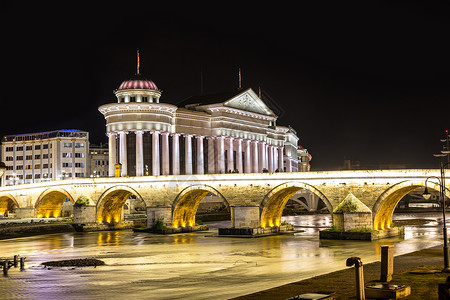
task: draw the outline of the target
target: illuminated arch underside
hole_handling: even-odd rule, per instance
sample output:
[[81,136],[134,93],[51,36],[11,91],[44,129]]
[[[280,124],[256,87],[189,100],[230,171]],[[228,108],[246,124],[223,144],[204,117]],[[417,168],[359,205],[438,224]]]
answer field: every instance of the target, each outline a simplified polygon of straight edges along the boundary
[[0,196],[0,214],[4,214],[6,211],[11,212],[13,209],[18,207],[17,203],[16,202],[12,197],[4,196]]
[[179,194],[176,201],[174,203],[172,221],[175,228],[179,227],[194,226],[195,224],[195,216],[200,203],[205,196],[209,193],[213,193],[214,195],[218,196],[228,205],[226,200],[219,192],[212,188],[207,186],[201,187],[191,187],[186,189]]
[[[373,221],[373,230],[382,230],[390,228],[392,224],[392,218],[395,208],[400,200],[409,193],[416,189],[425,186],[424,182],[412,183],[414,182],[404,182],[392,187],[383,194],[382,194],[377,202],[374,207],[373,214],[374,214]],[[426,185],[430,188],[439,191],[439,186],[434,183],[429,181]],[[448,190],[446,193],[448,197]]]
[[267,195],[263,201],[262,205],[261,222],[261,227],[266,227],[279,226],[281,223],[281,218],[283,210],[286,204],[290,198],[298,191],[302,189],[306,189],[320,197],[323,202],[327,205],[328,210],[332,211],[331,205],[323,194],[311,186],[301,183],[286,183],[288,184],[283,184],[275,188]]
[[36,205],[36,215],[38,218],[59,217],[61,214],[61,209],[67,197],[73,202],[73,200],[65,191],[53,190],[55,191],[44,192],[40,197]]
[[101,200],[101,203],[98,209],[97,216],[97,221],[100,223],[120,222],[122,219],[122,212],[123,206],[129,197],[133,193],[127,190],[116,190],[109,193]]

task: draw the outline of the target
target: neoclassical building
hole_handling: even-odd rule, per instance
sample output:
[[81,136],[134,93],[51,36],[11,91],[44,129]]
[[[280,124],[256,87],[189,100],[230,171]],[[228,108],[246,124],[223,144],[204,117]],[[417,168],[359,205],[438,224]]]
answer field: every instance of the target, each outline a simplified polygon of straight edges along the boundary
[[114,177],[114,166],[118,161],[122,166],[121,176],[169,175],[188,174],[209,174],[233,172],[246,173],[269,172],[298,172],[297,136],[295,131],[290,127],[276,125],[277,116],[258,96],[252,89],[240,89],[225,93],[190,97],[175,105],[160,102],[161,92],[153,81],[145,78],[139,73],[131,78],[122,82],[118,89],[114,91],[118,101],[98,107],[106,120],[106,131],[109,138],[109,174]]

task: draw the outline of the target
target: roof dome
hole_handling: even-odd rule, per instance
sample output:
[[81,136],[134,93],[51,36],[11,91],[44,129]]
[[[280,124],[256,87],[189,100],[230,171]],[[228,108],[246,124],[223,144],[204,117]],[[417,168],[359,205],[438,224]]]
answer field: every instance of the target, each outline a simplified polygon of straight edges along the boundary
[[132,89],[146,89],[158,91],[158,89],[156,85],[153,81],[148,79],[144,77],[140,74],[136,74],[131,78],[122,82],[119,87],[118,90]]

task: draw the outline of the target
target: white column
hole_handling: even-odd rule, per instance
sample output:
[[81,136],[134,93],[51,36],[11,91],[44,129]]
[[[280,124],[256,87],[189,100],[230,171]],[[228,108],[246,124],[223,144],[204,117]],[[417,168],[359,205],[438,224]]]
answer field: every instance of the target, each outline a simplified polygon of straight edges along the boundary
[[222,136],[216,138],[217,152],[217,173],[221,174],[225,173],[225,164],[224,145],[224,137]]
[[156,131],[155,130],[152,134],[152,175],[155,176],[159,176],[160,174],[160,162],[159,143],[159,136],[160,132]]
[[259,162],[259,166],[258,168],[260,173],[264,169],[265,165],[264,167],[265,155],[264,157],[265,142],[263,141],[262,140],[259,144],[258,150]]
[[273,146],[271,145],[269,145],[268,150],[268,169],[270,173],[274,172],[273,163]]
[[264,161],[265,168],[268,170],[269,168],[269,152],[268,154],[269,145],[267,144],[265,144],[264,151],[265,160]]
[[247,173],[251,173],[253,172],[252,165],[251,146],[251,141],[249,140],[245,140],[245,167],[244,172]]
[[136,131],[136,176],[143,176],[144,174],[143,161],[143,131]]
[[127,132],[122,131],[122,132],[119,133],[120,140],[119,149],[119,161],[121,164],[122,171],[121,172],[121,176],[127,176],[127,145],[126,140]]
[[253,173],[258,173],[259,171],[259,167],[258,150],[258,141],[253,140],[252,143],[252,149],[253,167]]
[[203,136],[198,136],[196,137],[197,141],[197,159],[196,174],[204,174],[204,162],[203,143]]
[[108,176],[113,177],[115,176],[115,165],[117,162],[117,157],[116,142],[116,138],[117,134],[112,132],[110,132],[109,134],[108,132],[109,144],[109,169],[108,173],[109,172]]
[[193,173],[192,154],[192,135],[185,135],[185,170],[186,174],[191,174]]
[[215,166],[216,162],[215,161],[215,150],[214,146],[215,142],[215,138],[211,136],[209,136],[207,137],[208,143],[208,174],[214,174],[216,173]]
[[179,141],[179,134],[175,133],[176,134],[173,134],[172,144],[173,148],[172,155],[172,171],[173,175],[179,175],[180,173],[180,160]]
[[231,137],[228,137],[227,140],[227,153],[228,151],[227,164],[228,166],[226,172],[233,171],[234,169],[234,160],[233,151],[234,153],[233,144],[233,140],[235,140]]
[[162,175],[169,175],[170,173],[169,148],[169,133],[167,132],[162,132]]
[[242,139],[237,139],[236,142],[236,162],[236,169],[237,169],[239,173],[243,173],[243,169],[242,154]]
[[280,146],[278,148],[278,166],[279,172],[284,172],[283,163],[283,148],[284,147]]

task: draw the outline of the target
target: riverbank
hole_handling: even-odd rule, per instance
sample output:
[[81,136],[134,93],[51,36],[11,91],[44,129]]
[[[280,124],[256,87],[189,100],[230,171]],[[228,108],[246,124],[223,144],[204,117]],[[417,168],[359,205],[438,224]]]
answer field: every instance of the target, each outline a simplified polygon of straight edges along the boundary
[[[449,274],[435,271],[442,269],[443,261],[442,246],[430,248],[394,257],[394,275],[391,284],[411,285],[411,295],[402,299],[438,299],[437,291],[439,283],[444,283]],[[246,295],[234,298],[233,299],[245,300],[258,299],[288,299],[295,296],[307,293],[318,293],[329,294],[334,293],[335,299],[355,299],[355,272],[353,267],[295,282],[277,287]],[[381,267],[380,262],[376,262],[364,265],[364,279],[366,284],[370,282],[379,280]]]
[[4,222],[0,223],[0,240],[15,238],[32,236],[45,234],[58,233],[74,232],[75,230],[73,226],[68,222],[64,220],[58,221],[53,220],[49,221],[44,221],[44,218],[39,221],[32,219],[25,221],[23,220],[19,222]]

